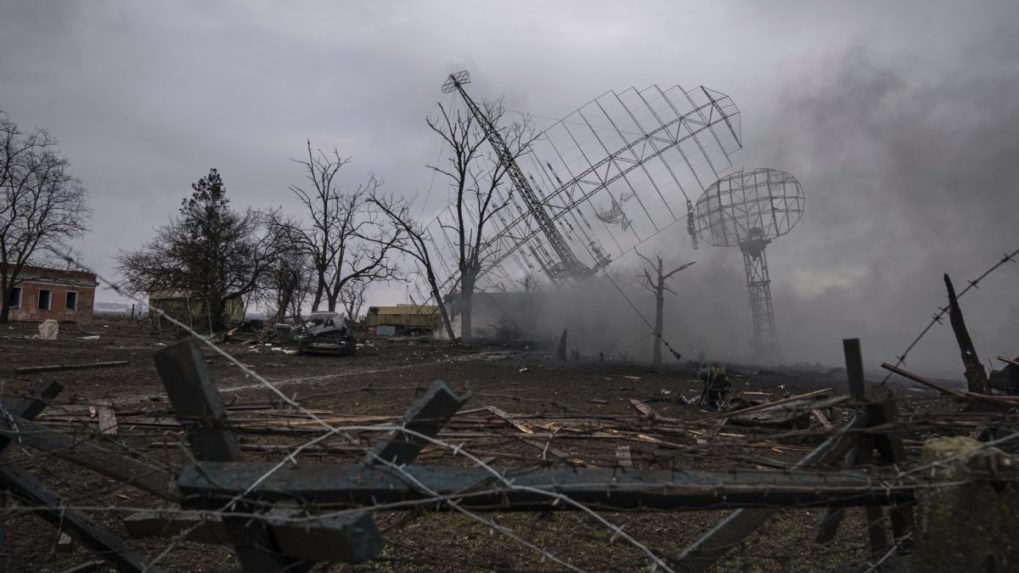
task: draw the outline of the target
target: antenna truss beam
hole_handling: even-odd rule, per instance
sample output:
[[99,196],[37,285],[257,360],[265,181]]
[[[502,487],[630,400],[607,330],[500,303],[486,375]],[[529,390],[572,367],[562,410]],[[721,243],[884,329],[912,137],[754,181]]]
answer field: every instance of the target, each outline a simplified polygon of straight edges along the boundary
[[[700,85],[699,89],[707,100],[707,104],[697,105],[690,111],[664,122],[658,114],[651,114],[660,126],[648,131],[626,106],[615,96],[640,130],[640,135],[580,172],[554,190],[542,203],[557,210],[550,220],[556,222],[570,215],[573,210],[590,201],[592,197],[627,177],[632,172],[638,169],[646,170],[648,163],[688,141],[696,141],[700,151],[705,152],[697,139],[698,135],[709,134],[724,148],[714,131],[715,127],[724,126],[738,146],[742,140],[738,125],[733,116],[739,113],[729,99]],[[519,238],[512,246],[502,250],[489,264],[488,268],[496,267],[541,231],[540,227]],[[665,166],[681,192],[685,193],[670,165],[666,161]],[[508,230],[516,226],[522,221],[522,215],[505,225]],[[552,200],[561,196],[569,198],[564,204],[554,205]],[[683,160],[696,175],[688,157],[683,153]],[[616,131],[622,134],[612,121],[610,115],[604,114]],[[651,105],[641,96],[642,100],[650,111]],[[649,180],[654,186],[654,178],[649,176]],[[654,89],[665,96],[655,85]]]
[[559,280],[563,275],[577,279],[590,274],[590,270],[580,262],[546,211],[544,206],[518,165],[512,153],[497,128],[467,93],[463,86],[466,79],[464,72],[450,75],[444,87],[444,92],[450,84],[459,93],[475,118],[482,127],[486,137],[495,151],[500,161],[507,170],[515,188],[525,201],[530,214],[536,221],[540,231],[546,238],[559,260],[559,266],[545,269],[553,280]]

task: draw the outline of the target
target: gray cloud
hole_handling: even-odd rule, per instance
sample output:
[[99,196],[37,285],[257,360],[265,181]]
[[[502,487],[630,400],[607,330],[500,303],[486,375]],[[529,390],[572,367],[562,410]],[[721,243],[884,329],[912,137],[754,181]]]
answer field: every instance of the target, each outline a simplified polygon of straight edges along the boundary
[[[347,180],[352,186],[374,171],[394,193],[430,199],[425,212],[440,208],[444,189],[423,166],[435,160],[439,145],[424,127],[423,116],[447,98],[437,90],[445,73],[465,67],[472,71],[476,95],[505,96],[507,107],[553,118],[563,116],[606,90],[659,83],[704,84],[731,95],[742,110],[745,145],[736,165],[777,167],[797,174],[807,191],[807,213],[799,226],[769,249],[780,330],[792,355],[837,363],[840,337],[862,335],[868,355],[892,358],[943,299],[939,273],[971,278],[1019,239],[1011,167],[1019,150],[1017,84],[1019,10],[1013,2],[942,3],[648,2],[637,5],[585,2],[481,4],[470,2],[217,2],[0,2],[0,107],[22,125],[46,127],[59,137],[78,174],[89,187],[96,212],[93,232],[77,246],[98,270],[111,275],[116,249],[137,245],[172,214],[191,183],[213,166],[220,169],[236,204],[288,205],[286,186],[301,176],[287,158],[299,155],[305,138],[354,158]],[[695,340],[719,354],[741,354],[748,321],[738,252],[708,248],[694,253],[679,226],[649,245],[676,261],[700,259],[682,280],[672,337]],[[965,301],[977,342],[991,353],[1015,351],[1019,322],[1014,266]],[[949,339],[941,331],[918,351],[918,360],[942,369],[956,369]],[[399,287],[379,296],[400,297]]]

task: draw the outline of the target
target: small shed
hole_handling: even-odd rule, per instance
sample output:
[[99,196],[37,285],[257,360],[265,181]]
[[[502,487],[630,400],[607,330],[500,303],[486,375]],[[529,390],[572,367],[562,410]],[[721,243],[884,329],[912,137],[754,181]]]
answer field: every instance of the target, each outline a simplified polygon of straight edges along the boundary
[[440,327],[440,317],[438,307],[434,305],[398,304],[394,306],[373,306],[369,307],[366,319],[368,337],[412,336],[421,335],[430,335]]
[[[185,324],[190,328],[201,330],[208,328],[209,318],[204,299],[195,293],[185,290],[164,290],[149,293],[148,305],[150,309],[159,309],[171,317]],[[235,324],[243,322],[245,309],[244,303],[239,297],[230,299],[226,302],[224,310],[228,321]],[[150,313],[154,320],[160,320],[158,313]]]

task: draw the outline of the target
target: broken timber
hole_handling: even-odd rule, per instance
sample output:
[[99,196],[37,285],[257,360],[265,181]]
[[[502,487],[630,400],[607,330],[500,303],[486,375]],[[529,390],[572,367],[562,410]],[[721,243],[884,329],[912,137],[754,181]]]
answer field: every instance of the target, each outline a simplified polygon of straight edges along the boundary
[[[142,556],[108,529],[89,520],[87,516],[77,510],[68,507],[56,493],[30,475],[11,465],[4,465],[0,470],[0,487],[33,509],[36,514],[87,547],[97,556],[116,566],[119,572],[159,571],[147,563]],[[63,389],[59,383],[51,383],[43,387],[37,383],[33,392],[33,397],[9,414],[23,424],[29,422],[24,418],[33,418],[43,410],[50,399],[54,398]],[[0,455],[14,439],[21,439],[20,432],[13,437],[5,436],[0,437]]]
[[[191,450],[199,462],[219,461],[238,461],[244,458],[235,437],[227,428],[226,411],[220,395],[212,381],[200,352],[194,341],[189,339],[157,352],[154,357],[156,366],[178,418],[185,427]],[[274,571],[307,571],[311,564],[280,553],[264,520],[233,516],[224,518],[223,522],[244,570],[249,573],[268,573]],[[233,511],[255,514],[256,509],[246,503],[227,503]]]
[[945,273],[944,277],[949,301],[949,316],[951,325],[959,346],[965,370],[965,375],[968,385],[968,390],[973,393],[988,394],[988,376],[977,355],[975,347],[969,334],[957,299],[955,291],[949,276]]
[[453,417],[468,397],[458,397],[442,380],[436,380],[410,410],[403,417],[399,428],[390,432],[370,450],[364,461],[369,465],[384,463],[403,465],[413,461],[428,441],[420,436],[434,438],[445,424]]
[[[778,510],[770,508],[753,508],[734,511],[708,532],[684,550],[680,556],[672,563],[678,571],[691,572],[704,571],[734,547],[764,524]],[[868,421],[862,412],[858,412],[841,431],[831,437],[794,465],[793,470],[813,465],[828,466],[842,459],[855,445],[855,438],[852,433],[866,426]],[[856,338],[843,341],[848,378],[852,396],[858,400],[864,393],[864,377],[859,342]]]
[[[347,562],[364,562],[375,556],[380,548],[377,536],[364,533],[374,531],[369,514],[363,512],[323,516],[308,515],[303,510],[277,510],[268,511],[264,517],[281,552],[287,555],[315,561],[335,561],[338,554],[343,554]],[[186,540],[202,543],[228,545],[232,543],[230,533],[218,515],[211,515],[162,511],[145,511],[129,515],[123,522],[129,536],[137,538],[182,536]]]
[[893,475],[844,472],[770,471],[695,471],[588,469],[541,469],[494,475],[488,468],[462,468],[408,464],[397,473],[384,468],[367,468],[362,465],[329,465],[293,466],[270,473],[275,463],[212,462],[184,467],[177,481],[185,505],[197,508],[215,507],[247,490],[247,498],[270,502],[300,499],[308,502],[362,506],[405,503],[432,509],[442,509],[444,498],[455,498],[458,506],[499,510],[528,510],[553,507],[571,510],[571,504],[557,504],[557,496],[566,496],[578,503],[603,508],[627,510],[644,508],[680,510],[781,505],[852,505],[886,504],[913,498],[917,481],[896,481]]
[[103,368],[128,365],[130,361],[108,361],[95,363],[64,365],[48,365],[40,366],[20,367],[13,370],[17,374],[27,374],[60,371],[88,369]]

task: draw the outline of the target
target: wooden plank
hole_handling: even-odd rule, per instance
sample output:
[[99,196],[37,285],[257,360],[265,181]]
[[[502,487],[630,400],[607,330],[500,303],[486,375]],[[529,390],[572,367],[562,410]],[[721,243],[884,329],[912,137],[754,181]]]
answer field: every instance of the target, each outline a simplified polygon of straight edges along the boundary
[[48,372],[55,371],[62,371],[88,369],[103,368],[128,365],[129,361],[123,360],[121,361],[111,361],[82,364],[62,365],[47,365],[41,366],[19,367],[14,370],[16,374],[27,374]]
[[821,410],[815,408],[810,411],[812,416],[826,429],[830,430],[834,428],[834,426],[827,418]]
[[[185,428],[191,449],[196,459],[203,462],[220,461],[238,461],[244,459],[234,434],[227,429],[227,415],[222,399],[212,380],[197,344],[192,338],[157,351],[154,356],[156,367],[178,419]],[[243,570],[248,573],[269,573],[282,570],[300,572],[307,571],[311,564],[280,554],[268,530],[264,521],[240,517],[226,517],[223,521],[229,533]],[[238,512],[256,512],[257,508],[246,503],[238,503],[235,507]]]
[[93,560],[81,564],[61,571],[60,573],[91,573],[100,570],[105,564],[105,562],[100,560]]
[[105,565],[105,561],[93,560],[61,571],[60,573],[91,573],[99,570]]
[[570,453],[551,446],[551,440],[556,437],[555,434],[550,434],[545,442],[523,438],[520,440],[526,444],[542,450],[541,458],[543,462],[547,460],[547,454],[551,454],[557,458],[575,467],[595,467],[595,465],[570,454]]
[[[862,353],[859,339],[844,339],[843,344],[847,375],[847,379],[851,395],[855,401],[862,404],[867,402],[867,392],[863,366]],[[883,525],[883,513],[880,507],[866,507],[866,523],[872,556],[881,556],[887,551],[888,542]],[[856,437],[857,444],[855,462],[859,465],[869,465],[873,460],[873,443],[869,435],[861,435]],[[867,419],[866,426],[873,425],[872,421]]]
[[223,461],[244,459],[234,435],[228,428],[228,421],[223,401],[211,377],[195,340],[188,339],[162,349],[153,355],[156,367],[178,419],[186,431],[189,444],[197,460],[204,461]]
[[1006,398],[970,392],[963,392],[949,388],[933,382],[923,377],[899,367],[886,363],[881,363],[882,368],[916,382],[936,390],[943,394],[959,399],[961,401],[976,401],[1007,409],[1014,408],[1016,405]]
[[31,396],[20,404],[14,406],[7,410],[5,405],[0,402],[0,409],[6,412],[5,419],[0,425],[0,431],[9,430],[6,434],[0,433],[0,454],[2,454],[11,441],[23,439],[19,432],[14,430],[21,430],[17,419],[22,418],[30,420],[40,414],[47,405],[49,401],[56,397],[62,390],[63,386],[57,382],[45,383],[38,381],[33,386]]
[[496,510],[520,510],[552,507],[556,500],[533,489],[565,495],[581,503],[616,509],[658,508],[678,510],[729,507],[886,504],[899,499],[912,499],[916,484],[925,485],[924,480],[899,480],[893,472],[884,473],[744,470],[736,471],[693,471],[593,469],[533,469],[503,474],[513,485],[508,487],[485,469],[410,464],[399,473],[360,465],[296,465],[264,477],[275,464],[265,463],[208,462],[184,467],[177,482],[187,504],[201,508],[250,488],[250,497],[265,502],[299,499],[313,503],[333,503],[359,506],[416,501],[439,505],[418,483],[442,496],[456,497],[458,505]]
[[1018,361],[1002,356],[998,355],[997,358],[998,360],[1010,365],[1014,366],[1019,367],[1019,361]]
[[[59,395],[63,388],[61,384],[54,382],[46,383],[38,379],[33,385],[28,399],[8,410],[3,410],[9,418],[3,421],[12,428],[18,427],[17,420],[20,416],[31,420],[41,413],[52,399]],[[8,552],[7,548],[6,521],[10,499],[8,492],[0,490],[0,573],[6,573]],[[5,436],[0,436],[0,466],[7,466],[6,449],[12,439]],[[0,408],[4,408],[1,403]]]
[[158,570],[149,565],[143,557],[110,530],[89,520],[86,516],[77,510],[68,507],[57,494],[28,474],[10,465],[0,468],[0,486],[7,490],[24,504],[33,508],[34,513],[67,533],[79,543],[87,547],[98,557],[114,565],[122,572],[153,572]]
[[630,402],[633,407],[645,417],[652,419],[656,418],[656,413],[651,406],[640,400],[635,399],[631,399]]
[[[696,541],[685,548],[681,555],[671,562],[677,571],[692,572],[705,571],[730,550],[736,546],[773,516],[776,510],[771,508],[752,508],[735,510]],[[854,439],[850,432],[857,430],[865,424],[865,418],[859,415],[853,417],[840,432],[830,437],[823,443],[794,465],[793,469],[802,468],[816,464],[824,466],[842,458],[852,447]]]
[[[897,406],[891,391],[884,386],[876,386],[871,389],[871,395],[874,402],[867,406],[868,425],[873,426],[879,426],[893,424],[898,421]],[[893,466],[900,470],[906,459],[905,451],[901,438],[897,435],[885,433],[872,436],[873,443],[879,454],[880,464],[886,466]],[[914,529],[914,514],[912,504],[897,503],[892,506],[889,512],[893,533],[898,547],[902,550],[907,550],[911,544],[906,538]]]
[[487,406],[488,411],[505,421],[522,433],[527,434],[534,434],[534,430],[524,424],[514,421],[508,413],[495,406]]
[[406,433],[403,429],[434,438],[456,413],[468,398],[459,398],[442,380],[435,380],[426,391],[404,415],[400,422],[401,429],[391,431],[377,443],[363,459],[366,464],[373,465],[385,462],[400,465],[404,465],[412,462],[428,442],[416,435]]
[[[335,561],[358,563],[369,560],[381,551],[381,538],[369,514],[361,512],[315,517],[294,509],[282,509],[269,511],[264,518],[271,528],[274,539],[284,554],[312,561]],[[128,535],[135,538],[166,537],[176,537],[182,535],[185,540],[210,544],[232,544],[230,533],[217,515],[184,514],[168,511],[143,511],[128,516],[123,522]]]
[[694,423],[718,419],[728,418],[739,415],[743,415],[767,410],[793,402],[803,400],[807,400],[827,394],[831,392],[831,388],[826,388],[791,396],[785,398],[762,404],[711,416],[695,420]]
[[170,501],[177,501],[177,497],[169,490],[173,475],[169,471],[117,453],[80,438],[55,431],[40,423],[19,418],[17,422],[21,433],[14,432],[0,425],[0,440],[21,439],[23,445],[46,452],[96,472]]

